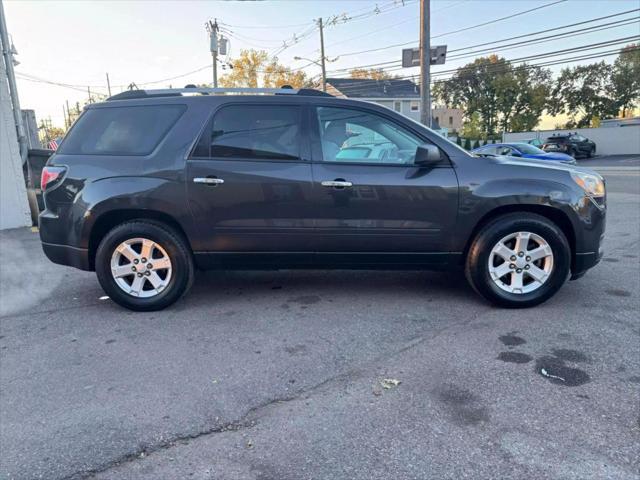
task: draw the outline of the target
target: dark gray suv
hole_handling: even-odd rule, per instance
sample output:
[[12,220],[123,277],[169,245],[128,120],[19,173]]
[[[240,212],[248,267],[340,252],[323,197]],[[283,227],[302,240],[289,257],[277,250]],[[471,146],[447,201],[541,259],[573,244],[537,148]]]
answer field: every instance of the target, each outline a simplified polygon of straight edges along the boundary
[[42,183],[46,208],[40,215],[40,234],[45,253],[54,262],[96,272],[103,289],[116,303],[137,311],[162,309],[179,299],[192,284],[195,268],[237,269],[326,268],[355,269],[463,269],[474,290],[493,303],[508,307],[528,307],[549,299],[569,277],[576,280],[599,261],[605,224],[605,184],[595,171],[544,161],[473,156],[427,128],[387,108],[370,103],[337,98],[312,90],[275,89],[269,90],[179,89],[125,92],[86,109],[43,170]]

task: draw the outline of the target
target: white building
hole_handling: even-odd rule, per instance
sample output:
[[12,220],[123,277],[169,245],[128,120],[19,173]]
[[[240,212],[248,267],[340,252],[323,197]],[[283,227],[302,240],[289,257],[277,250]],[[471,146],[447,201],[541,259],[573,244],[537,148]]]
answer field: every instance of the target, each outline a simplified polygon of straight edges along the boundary
[[11,99],[9,94],[8,79],[3,57],[0,55],[0,230],[4,229],[28,226],[32,224],[23,172]]

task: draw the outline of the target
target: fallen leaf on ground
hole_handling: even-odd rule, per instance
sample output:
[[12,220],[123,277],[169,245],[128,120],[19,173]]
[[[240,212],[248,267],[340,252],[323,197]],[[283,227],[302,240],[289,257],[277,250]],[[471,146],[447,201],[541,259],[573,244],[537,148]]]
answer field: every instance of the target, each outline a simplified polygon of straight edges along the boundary
[[385,389],[390,389],[397,386],[401,383],[401,381],[396,379],[390,378],[386,378],[382,380],[381,379],[380,385]]

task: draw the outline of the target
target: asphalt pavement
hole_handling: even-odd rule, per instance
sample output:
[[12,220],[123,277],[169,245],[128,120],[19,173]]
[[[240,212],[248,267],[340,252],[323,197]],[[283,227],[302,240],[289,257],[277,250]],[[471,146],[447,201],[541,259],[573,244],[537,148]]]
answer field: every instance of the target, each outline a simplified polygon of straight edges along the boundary
[[528,310],[506,310],[489,306],[469,288],[461,275],[426,272],[284,271],[198,273],[192,293],[167,311],[148,313],[129,313],[105,298],[94,274],[50,264],[41,252],[37,234],[25,229],[0,233],[0,478],[5,479],[302,479],[638,479],[640,461],[640,170],[629,164],[625,170],[606,172],[609,208],[605,259],[582,279],[567,283],[551,301]]

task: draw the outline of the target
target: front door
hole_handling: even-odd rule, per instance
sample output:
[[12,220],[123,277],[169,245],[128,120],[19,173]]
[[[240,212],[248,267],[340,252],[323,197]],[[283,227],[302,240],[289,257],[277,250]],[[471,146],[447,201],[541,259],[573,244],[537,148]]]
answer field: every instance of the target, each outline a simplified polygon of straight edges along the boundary
[[408,258],[417,263],[442,263],[447,261],[449,248],[458,208],[458,186],[456,174],[448,162],[433,169],[414,165],[416,148],[428,140],[390,118],[365,108],[341,108],[320,106],[311,109],[310,122],[313,161],[314,203],[316,209],[316,226],[321,253],[345,259],[345,263],[376,262],[380,259],[374,253],[388,253],[386,261],[404,263]]
[[306,146],[304,140],[301,107],[295,104],[260,104],[238,103],[223,106],[216,111],[198,142],[188,162],[187,187],[191,211],[201,234],[193,246],[196,252],[235,254],[249,258],[251,255],[284,251],[303,252],[310,249],[306,237],[314,230],[309,210],[312,188],[310,163],[303,160]]

